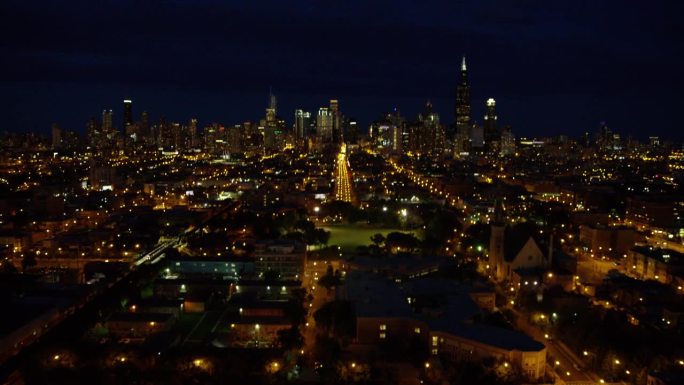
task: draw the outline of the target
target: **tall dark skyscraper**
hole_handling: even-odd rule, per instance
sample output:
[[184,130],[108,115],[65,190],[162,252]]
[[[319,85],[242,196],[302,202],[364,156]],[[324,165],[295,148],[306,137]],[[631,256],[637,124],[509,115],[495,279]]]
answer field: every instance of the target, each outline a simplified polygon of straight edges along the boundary
[[282,145],[283,135],[283,131],[279,124],[277,116],[277,101],[275,95],[270,92],[269,102],[269,106],[266,110],[265,118],[262,120],[262,124],[264,135],[264,147],[265,151],[272,153],[280,149]]
[[123,114],[123,126],[124,130],[125,130],[127,126],[133,123],[132,104],[132,100],[128,99],[126,99],[122,102],[124,103]]
[[485,144],[487,148],[491,148],[494,141],[499,141],[500,137],[497,124],[496,106],[496,102],[493,98],[489,98],[486,103],[487,108],[486,113],[484,117],[484,136]]
[[468,146],[471,115],[470,92],[470,87],[468,82],[466,60],[464,55],[461,65],[460,82],[457,87],[456,92],[456,103],[455,107],[456,127],[456,143],[455,154],[459,154],[467,151]]
[[334,142],[339,142],[343,141],[341,126],[342,119],[340,110],[339,109],[339,101],[335,99],[331,99],[329,108],[333,118],[332,124],[332,136]]
[[61,147],[62,145],[62,131],[58,124],[53,122],[52,127],[52,147],[53,149],[57,149]]

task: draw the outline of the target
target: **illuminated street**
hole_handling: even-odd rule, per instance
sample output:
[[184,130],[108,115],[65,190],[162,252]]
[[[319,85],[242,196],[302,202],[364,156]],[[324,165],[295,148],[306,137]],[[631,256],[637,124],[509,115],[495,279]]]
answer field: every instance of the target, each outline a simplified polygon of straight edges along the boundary
[[353,179],[351,171],[349,167],[346,150],[346,144],[343,143],[340,147],[340,152],[338,153],[335,171],[335,199],[346,202],[353,202],[354,197],[353,194]]

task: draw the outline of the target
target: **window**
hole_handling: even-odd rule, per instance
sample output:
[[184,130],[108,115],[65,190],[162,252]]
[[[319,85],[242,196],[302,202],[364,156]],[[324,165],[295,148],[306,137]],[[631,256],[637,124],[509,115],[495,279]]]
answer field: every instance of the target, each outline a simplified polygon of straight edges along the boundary
[[433,348],[431,351],[431,352],[433,355],[437,355],[438,354],[438,350],[437,348]]
[[387,330],[387,326],[386,324],[383,324],[379,325],[379,330]]
[[380,333],[379,334],[379,338],[381,339],[385,339],[386,337],[386,333],[382,332]]
[[414,331],[416,334],[420,334],[421,330],[420,328],[416,327],[415,329],[414,327]]

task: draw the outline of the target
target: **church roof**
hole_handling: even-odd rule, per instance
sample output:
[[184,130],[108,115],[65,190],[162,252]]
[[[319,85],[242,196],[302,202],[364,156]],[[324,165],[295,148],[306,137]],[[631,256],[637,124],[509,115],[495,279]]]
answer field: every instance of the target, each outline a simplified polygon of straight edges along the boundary
[[538,234],[532,226],[522,223],[524,224],[518,224],[506,227],[504,235],[504,260],[511,263],[528,241],[532,238],[536,245],[541,251],[541,241],[535,238]]

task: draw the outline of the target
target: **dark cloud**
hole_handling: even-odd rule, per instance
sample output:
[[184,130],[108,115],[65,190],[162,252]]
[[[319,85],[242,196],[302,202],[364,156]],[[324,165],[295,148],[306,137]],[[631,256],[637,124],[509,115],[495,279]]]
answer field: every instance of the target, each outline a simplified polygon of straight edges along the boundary
[[0,102],[9,109],[0,129],[21,130],[45,130],[53,120],[74,128],[105,107],[116,108],[123,97],[134,97],[137,108],[180,120],[199,115],[205,122],[215,120],[230,123],[259,118],[266,103],[265,95],[271,85],[279,96],[282,115],[288,117],[296,106],[314,110],[331,96],[340,98],[345,111],[367,123],[381,112],[397,106],[410,115],[419,111],[425,99],[431,98],[447,123],[453,121],[453,96],[461,54],[468,54],[476,118],[482,114],[482,102],[489,97],[497,98],[501,119],[523,134],[576,133],[594,129],[600,120],[607,120],[615,130],[643,136],[650,132],[666,134],[678,127],[678,112],[682,104],[683,28],[679,21],[684,7],[680,1],[492,1],[329,0],[253,1],[76,1],[44,2],[6,0],[0,3],[0,48],[4,58],[0,63]]

